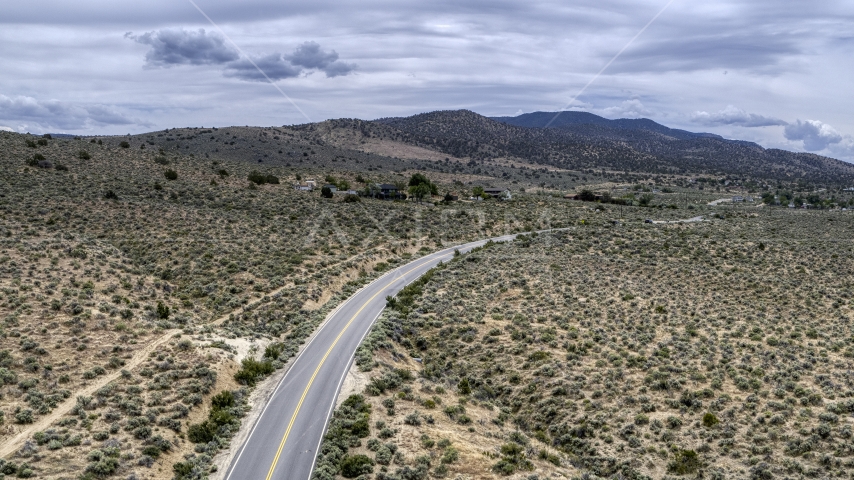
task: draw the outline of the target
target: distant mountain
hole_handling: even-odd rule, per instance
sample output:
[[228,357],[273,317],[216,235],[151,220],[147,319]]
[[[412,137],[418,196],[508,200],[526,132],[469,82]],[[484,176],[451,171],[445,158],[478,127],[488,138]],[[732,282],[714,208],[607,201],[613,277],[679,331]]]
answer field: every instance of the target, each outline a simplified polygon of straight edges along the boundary
[[546,128],[546,124],[551,128],[558,128],[578,132],[585,132],[592,125],[618,130],[635,130],[651,132],[681,140],[688,140],[696,138],[713,138],[746,146],[763,148],[754,142],[739,140],[727,139],[716,134],[700,132],[693,132],[667,127],[647,118],[635,119],[618,119],[612,120],[588,112],[570,111],[558,112],[536,112],[510,117],[489,117],[500,122],[523,127],[536,128]]
[[621,119],[611,120],[588,112],[570,111],[562,112],[536,112],[524,114],[513,117],[489,117],[499,122],[523,127],[536,128],[545,128],[547,124],[552,128],[560,128],[573,130],[580,125],[597,125],[614,129],[627,130],[643,130],[662,134],[676,139],[685,140],[701,137],[706,137],[722,139],[719,135],[708,133],[696,133],[678,129],[672,129],[645,118],[639,119]]
[[373,121],[376,126],[391,127],[389,131],[376,134],[462,158],[479,161],[502,157],[518,159],[527,163],[546,165],[572,170],[604,170],[663,175],[729,175],[752,180],[799,182],[829,185],[854,183],[854,165],[819,155],[763,148],[756,143],[725,139],[716,135],[672,129],[647,119],[610,120],[583,112],[563,112],[549,128],[542,128],[554,117],[554,113],[540,112],[513,117],[488,118],[467,110],[430,112],[403,118],[386,118]]

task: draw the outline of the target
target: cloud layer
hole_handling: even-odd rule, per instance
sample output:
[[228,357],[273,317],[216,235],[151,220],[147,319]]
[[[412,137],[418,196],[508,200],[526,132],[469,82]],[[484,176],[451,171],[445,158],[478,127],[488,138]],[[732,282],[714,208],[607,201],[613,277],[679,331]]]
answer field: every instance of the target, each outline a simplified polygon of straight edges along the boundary
[[318,43],[309,41],[298,46],[292,54],[284,55],[278,52],[254,57],[241,57],[240,52],[228,44],[226,39],[218,33],[207,33],[203,28],[196,31],[165,29],[137,35],[129,31],[124,37],[151,47],[145,56],[145,68],[167,68],[179,65],[215,65],[224,66],[224,76],[249,81],[276,81],[299,76],[314,71],[323,71],[327,77],[348,75],[357,68],[357,64],[338,61],[339,55],[335,50],[324,51]]
[[752,127],[783,126],[789,124],[783,120],[747,112],[732,105],[730,105],[718,112],[712,113],[704,111],[696,111],[692,116],[692,121],[705,126],[733,125],[744,127]]
[[841,143],[844,137],[831,126],[816,120],[805,120],[807,121],[796,120],[798,121],[785,127],[784,134],[787,139],[793,141],[802,141],[804,149],[808,151],[813,152],[824,150],[835,144]]
[[100,104],[88,105],[80,105],[54,100],[40,100],[27,96],[15,96],[11,97],[0,94],[0,122],[16,126],[18,131],[78,130],[101,126],[120,126],[135,125],[149,127],[152,123],[134,118],[114,107]]

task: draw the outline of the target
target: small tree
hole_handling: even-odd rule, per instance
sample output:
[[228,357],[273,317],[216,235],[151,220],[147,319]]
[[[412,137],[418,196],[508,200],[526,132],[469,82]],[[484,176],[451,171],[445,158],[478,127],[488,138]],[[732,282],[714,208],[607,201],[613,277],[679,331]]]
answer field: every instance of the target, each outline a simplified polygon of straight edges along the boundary
[[159,300],[156,311],[158,318],[163,319],[168,319],[169,315],[170,315],[170,311],[169,307],[165,305],[161,302]]
[[175,180],[179,177],[176,171],[169,169],[164,172],[165,179],[170,180]]
[[424,197],[430,195],[431,191],[429,185],[423,184],[424,183],[409,187],[409,194],[417,199],[420,204]]
[[321,192],[322,197],[327,198],[331,198],[333,197],[333,193],[329,187],[326,186],[322,187]]
[[408,185],[410,188],[410,193],[412,187],[416,187],[421,185],[425,185],[428,190],[428,194],[438,194],[438,187],[429,180],[424,174],[420,173],[413,174],[408,183]]
[[125,141],[121,141],[119,145],[122,148],[129,148],[130,146],[129,142]]
[[470,395],[471,393],[471,389],[470,384],[467,378],[463,378],[459,383],[458,386],[458,390],[461,395]]
[[591,190],[587,189],[583,189],[578,195],[579,200],[584,201],[595,201],[595,195]]

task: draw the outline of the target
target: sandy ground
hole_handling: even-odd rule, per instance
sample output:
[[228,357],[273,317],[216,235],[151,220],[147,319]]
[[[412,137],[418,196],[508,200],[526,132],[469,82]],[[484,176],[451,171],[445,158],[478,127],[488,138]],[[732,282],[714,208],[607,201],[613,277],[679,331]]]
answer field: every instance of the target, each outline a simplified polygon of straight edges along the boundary
[[[102,387],[120,377],[122,371],[117,371],[106,375],[102,376],[82,389],[75,391],[71,396],[56,407],[48,414],[40,418],[37,422],[30,424],[18,431],[14,437],[0,446],[0,458],[9,457],[29,438],[36,432],[44,430],[69,412],[76,404],[78,396],[91,396]],[[181,330],[168,330],[141,349],[137,351],[124,367],[127,371],[135,368],[148,358],[149,354],[168,341]]]
[[355,362],[353,362],[344,380],[336,401],[336,409],[351,395],[362,393],[370,381],[370,377],[368,373],[359,371],[358,367]]

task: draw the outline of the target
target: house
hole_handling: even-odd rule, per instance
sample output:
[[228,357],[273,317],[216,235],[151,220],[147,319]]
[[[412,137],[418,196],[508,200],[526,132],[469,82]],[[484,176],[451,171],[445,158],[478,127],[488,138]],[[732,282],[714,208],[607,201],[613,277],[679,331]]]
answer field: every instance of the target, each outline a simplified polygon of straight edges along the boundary
[[732,198],[732,202],[735,203],[743,202],[744,201],[744,197],[740,196],[733,196]]
[[311,187],[311,189],[317,188],[316,180],[308,179],[305,182],[305,184]]
[[358,195],[358,192],[355,190],[350,189],[345,191],[340,192],[338,193],[343,193],[347,195]]
[[395,185],[391,184],[371,184],[366,190],[371,197],[382,199],[396,199],[405,198]]
[[746,196],[748,197],[745,197],[745,201],[748,202],[752,202],[750,203],[754,202],[754,198],[750,196]]
[[484,188],[484,193],[493,197],[497,199],[504,199],[508,200],[512,198],[512,196],[509,189],[503,188]]
[[295,183],[294,188],[299,191],[312,191],[313,189],[314,188],[310,185],[306,184],[296,184]]
[[327,184],[322,187],[323,188],[328,188],[333,194],[337,192],[337,186],[332,184]]

